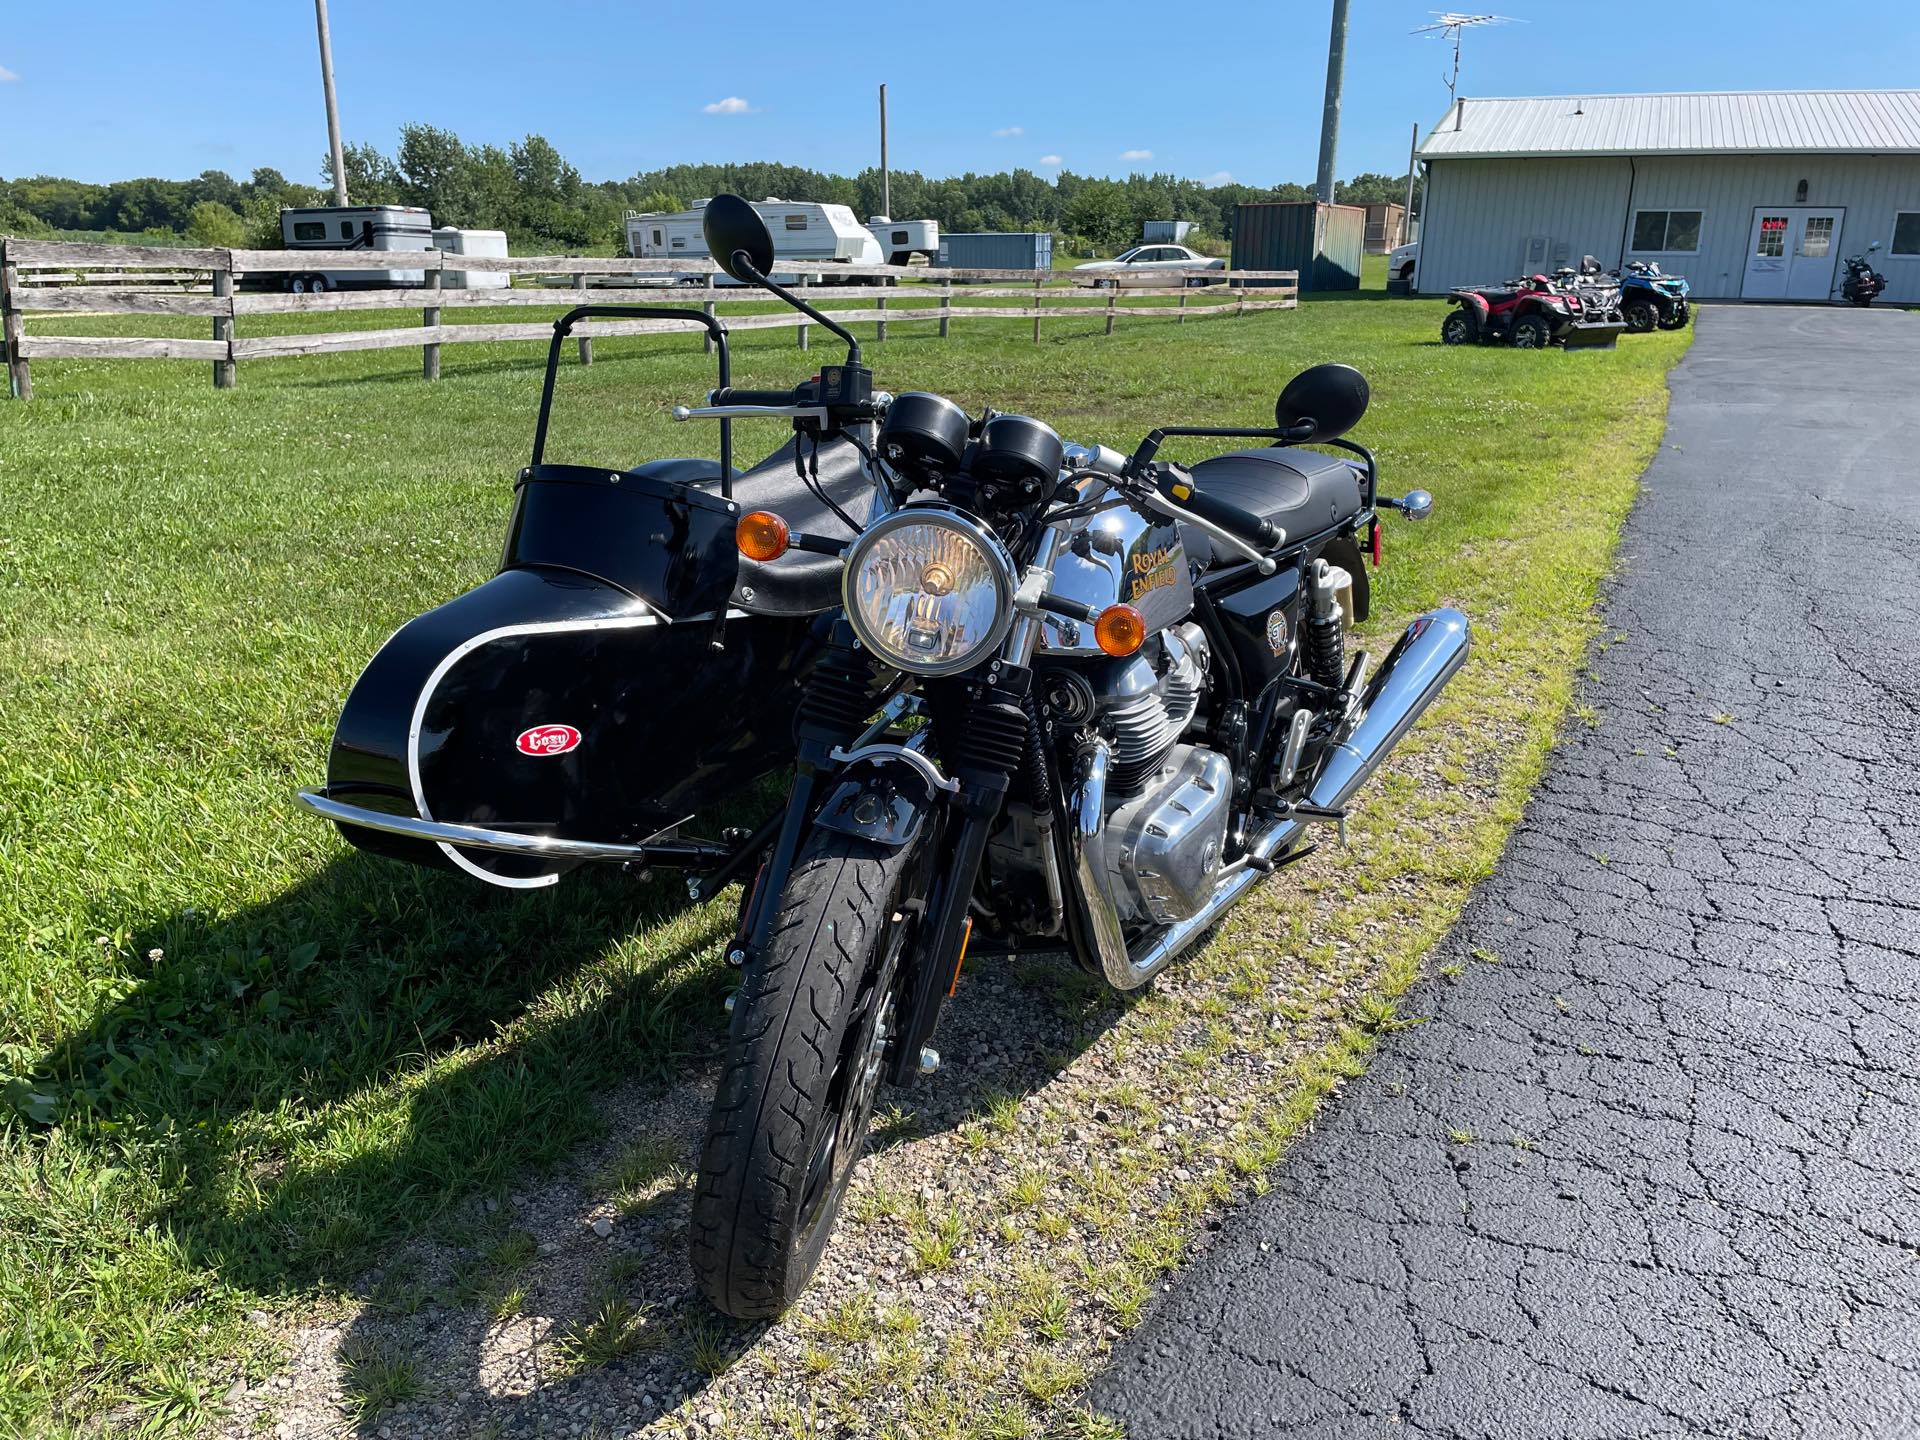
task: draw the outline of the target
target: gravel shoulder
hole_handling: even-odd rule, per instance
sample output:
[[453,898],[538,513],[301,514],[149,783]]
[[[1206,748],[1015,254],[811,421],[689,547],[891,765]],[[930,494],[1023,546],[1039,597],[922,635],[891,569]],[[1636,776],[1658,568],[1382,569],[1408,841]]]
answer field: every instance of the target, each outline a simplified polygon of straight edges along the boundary
[[1506,854],[1435,958],[1440,976],[1408,997],[1427,1022],[1390,1037],[1313,1133],[1115,1355],[1092,1397],[1139,1437],[1363,1436],[1622,1440],[1626,1437],[1909,1437],[1920,1432],[1920,827],[1920,784],[1911,749],[1920,727],[1920,498],[1910,468],[1920,437],[1920,321],[1905,313],[1710,306],[1673,381],[1669,431],[1623,534],[1620,569],[1582,700]]

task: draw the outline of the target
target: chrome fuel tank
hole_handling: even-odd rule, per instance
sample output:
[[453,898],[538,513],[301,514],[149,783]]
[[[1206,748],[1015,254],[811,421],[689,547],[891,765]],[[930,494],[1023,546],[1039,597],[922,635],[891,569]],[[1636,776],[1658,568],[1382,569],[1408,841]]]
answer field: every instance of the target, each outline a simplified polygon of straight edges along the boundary
[[[1099,610],[1122,601],[1140,610],[1150,635],[1176,625],[1192,611],[1194,595],[1188,560],[1174,521],[1141,516],[1130,509],[1119,508],[1094,516],[1079,526],[1054,561],[1051,591]],[[1039,654],[1056,656],[1101,656],[1091,625],[1049,614],[1042,624]]]

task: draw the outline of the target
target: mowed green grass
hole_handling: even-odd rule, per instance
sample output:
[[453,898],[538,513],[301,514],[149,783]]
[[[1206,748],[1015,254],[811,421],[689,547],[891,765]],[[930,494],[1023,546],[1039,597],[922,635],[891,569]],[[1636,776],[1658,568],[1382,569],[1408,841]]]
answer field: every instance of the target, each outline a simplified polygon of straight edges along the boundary
[[[595,873],[528,896],[361,857],[292,806],[292,790],[322,778],[330,725],[359,668],[397,625],[492,573],[515,469],[525,462],[540,374],[535,345],[446,347],[444,380],[422,383],[414,349],[242,364],[237,392],[214,392],[206,363],[35,362],[35,401],[0,406],[0,1121],[0,1432],[41,1433],[90,1422],[191,1429],[236,1375],[270,1360],[249,1309],[350,1292],[361,1271],[460,1203],[551,1164],[596,1131],[594,1097],[627,1077],[666,1079],[704,1062],[720,1041],[731,897],[689,910],[676,886]],[[1279,385],[1309,363],[1347,360],[1372,377],[1375,408],[1357,435],[1378,450],[1388,491],[1422,485],[1439,500],[1428,525],[1392,524],[1374,592],[1377,630],[1445,600],[1475,615],[1479,657],[1454,686],[1468,713],[1513,711],[1535,740],[1549,731],[1588,634],[1593,591],[1664,412],[1664,376],[1687,336],[1656,335],[1580,356],[1440,348],[1437,303],[1356,299],[1240,318],[1168,323],[1052,322],[1037,346],[1025,321],[959,323],[946,343],[921,323],[868,350],[882,384],[1038,414],[1071,438],[1127,447],[1156,422],[1265,423]],[[712,383],[697,339],[599,340],[596,365],[565,367],[551,455],[621,465],[664,454],[711,453],[712,431],[670,423],[666,409]],[[808,372],[789,332],[741,335],[735,382],[784,385]],[[162,321],[46,319],[33,329],[156,333]],[[772,450],[777,430],[741,426],[742,451]]]

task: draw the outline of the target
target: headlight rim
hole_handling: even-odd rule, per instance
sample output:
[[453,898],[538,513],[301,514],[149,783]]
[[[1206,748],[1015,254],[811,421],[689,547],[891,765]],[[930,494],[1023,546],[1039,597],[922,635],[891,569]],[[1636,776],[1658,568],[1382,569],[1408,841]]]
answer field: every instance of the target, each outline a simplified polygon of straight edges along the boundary
[[[1011,555],[993,530],[967,511],[944,502],[921,502],[905,505],[867,526],[846,551],[841,583],[842,611],[862,646],[883,662],[906,673],[933,679],[963,673],[978,666],[1003,643],[1016,618],[1015,601],[1020,577]],[[994,621],[983,641],[961,658],[933,665],[903,661],[876,642],[863,623],[854,593],[861,567],[873,546],[894,530],[926,523],[948,524],[978,546],[986,558],[996,591]]]

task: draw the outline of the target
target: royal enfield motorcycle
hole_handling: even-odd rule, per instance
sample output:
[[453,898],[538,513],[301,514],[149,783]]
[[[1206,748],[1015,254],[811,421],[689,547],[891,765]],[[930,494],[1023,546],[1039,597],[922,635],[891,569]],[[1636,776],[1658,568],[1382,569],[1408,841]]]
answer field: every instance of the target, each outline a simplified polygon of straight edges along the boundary
[[[688,866],[696,898],[743,880],[730,961],[740,974],[689,1222],[691,1268],[716,1307],[742,1319],[775,1315],[800,1293],[827,1244],[881,1087],[938,1072],[935,1030],[971,956],[1058,952],[1120,991],[1146,985],[1264,877],[1306,855],[1467,658],[1468,620],[1449,608],[1414,618],[1376,668],[1348,636],[1369,611],[1368,561],[1381,559],[1380,510],[1425,518],[1431,496],[1381,497],[1374,457],[1345,436],[1368,406],[1367,382],[1349,366],[1317,365],[1284,387],[1270,428],[1161,426],[1129,452],[1065,442],[1041,420],[987,409],[974,416],[941,395],[878,393],[853,335],[769,279],[773,243],[750,204],[722,195],[704,213],[709,249],[734,280],[764,288],[846,342],[847,358],[790,390],[746,391],[727,384],[724,327],[714,320],[722,385],[676,418],[719,423],[722,461],[660,460],[626,471],[550,465],[541,460],[557,347],[586,307],[558,321],[531,466],[522,474],[502,574],[400,631],[354,687],[324,787],[303,797],[359,843],[511,884],[542,884],[582,861]],[[688,813],[782,761],[793,777],[783,807],[756,829],[688,839]],[[785,420],[794,440],[752,471],[732,474],[730,425],[749,417]],[[1159,457],[1174,437],[1248,446],[1189,467]]]

